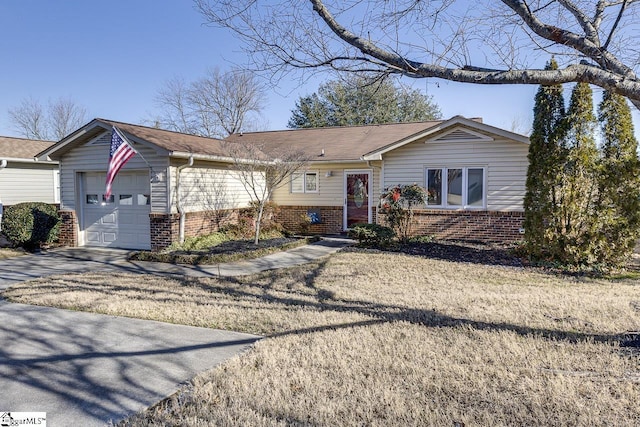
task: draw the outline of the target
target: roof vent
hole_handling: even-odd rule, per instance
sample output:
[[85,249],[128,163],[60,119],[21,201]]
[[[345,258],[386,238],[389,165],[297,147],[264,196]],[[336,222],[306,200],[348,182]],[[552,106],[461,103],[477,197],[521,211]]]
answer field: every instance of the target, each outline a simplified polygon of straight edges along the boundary
[[320,154],[320,158],[321,157],[325,156],[325,151],[326,150],[322,149]]

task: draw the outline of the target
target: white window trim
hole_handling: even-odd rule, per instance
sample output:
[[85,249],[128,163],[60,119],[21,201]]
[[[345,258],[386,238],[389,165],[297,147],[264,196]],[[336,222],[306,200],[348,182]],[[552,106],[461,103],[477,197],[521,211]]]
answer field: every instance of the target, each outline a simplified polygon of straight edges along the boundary
[[[290,193],[297,194],[301,194],[306,193],[315,194],[319,193],[319,183],[320,175],[318,170],[306,170],[300,172],[300,171],[292,173],[290,179]],[[316,190],[307,190],[307,174],[314,174],[316,177]],[[294,192],[293,185],[293,179],[294,175],[302,175],[302,190],[295,190]]]
[[[487,165],[448,166],[425,166],[424,173],[424,178],[425,188],[428,188],[428,170],[440,169],[442,172],[442,204],[438,205],[425,204],[427,209],[439,209],[462,210],[483,210],[487,208]],[[482,206],[473,206],[468,204],[468,169],[483,169],[483,183]],[[462,169],[462,200],[464,201],[464,205],[451,205],[447,204],[448,184],[448,169]]]
[[60,169],[58,168],[53,170],[53,185],[54,203],[60,204],[61,202],[61,196],[60,175]]

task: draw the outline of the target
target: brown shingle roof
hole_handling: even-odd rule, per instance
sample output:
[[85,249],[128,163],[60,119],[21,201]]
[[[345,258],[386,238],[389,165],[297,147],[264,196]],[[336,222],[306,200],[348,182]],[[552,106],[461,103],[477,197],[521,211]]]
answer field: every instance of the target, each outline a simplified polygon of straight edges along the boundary
[[[363,155],[430,128],[438,125],[444,121],[429,121],[423,122],[343,127],[317,128],[275,131],[257,132],[230,135],[224,141],[258,144],[264,144],[266,151],[271,147],[278,151],[288,148],[303,150],[307,154],[311,156],[312,160],[337,161],[359,160]],[[320,155],[324,149],[324,156]]]
[[51,146],[55,143],[51,141],[32,140],[23,138],[5,137],[0,136],[0,159],[5,158],[23,159],[34,160],[35,155]]
[[170,152],[179,152],[218,156],[224,156],[223,141],[217,139],[197,136],[143,126],[101,119],[95,119],[101,122],[116,126],[119,129],[132,136],[149,142]]

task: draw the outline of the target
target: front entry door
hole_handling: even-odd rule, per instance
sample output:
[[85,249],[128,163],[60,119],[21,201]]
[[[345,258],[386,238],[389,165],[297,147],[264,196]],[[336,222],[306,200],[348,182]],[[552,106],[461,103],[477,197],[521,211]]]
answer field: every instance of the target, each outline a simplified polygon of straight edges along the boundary
[[357,223],[371,223],[371,190],[372,186],[371,171],[345,171],[345,197],[344,220],[344,228],[348,229]]

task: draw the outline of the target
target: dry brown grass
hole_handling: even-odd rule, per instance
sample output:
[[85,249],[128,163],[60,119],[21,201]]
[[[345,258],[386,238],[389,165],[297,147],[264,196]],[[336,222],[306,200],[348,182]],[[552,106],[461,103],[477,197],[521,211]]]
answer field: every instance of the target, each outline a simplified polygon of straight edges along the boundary
[[21,256],[25,254],[24,250],[8,248],[0,248],[0,260],[2,259],[13,258],[11,257]]
[[637,425],[640,421],[640,357],[618,345],[624,332],[640,330],[640,287],[634,278],[614,281],[553,276],[527,270],[438,261],[401,255],[341,253],[321,263],[239,279],[187,279],[124,275],[104,277],[88,274],[35,281],[10,288],[5,297],[18,301],[269,335],[244,354],[194,379],[193,385],[146,412],[123,422],[127,425],[453,425],[457,422],[472,425]]

